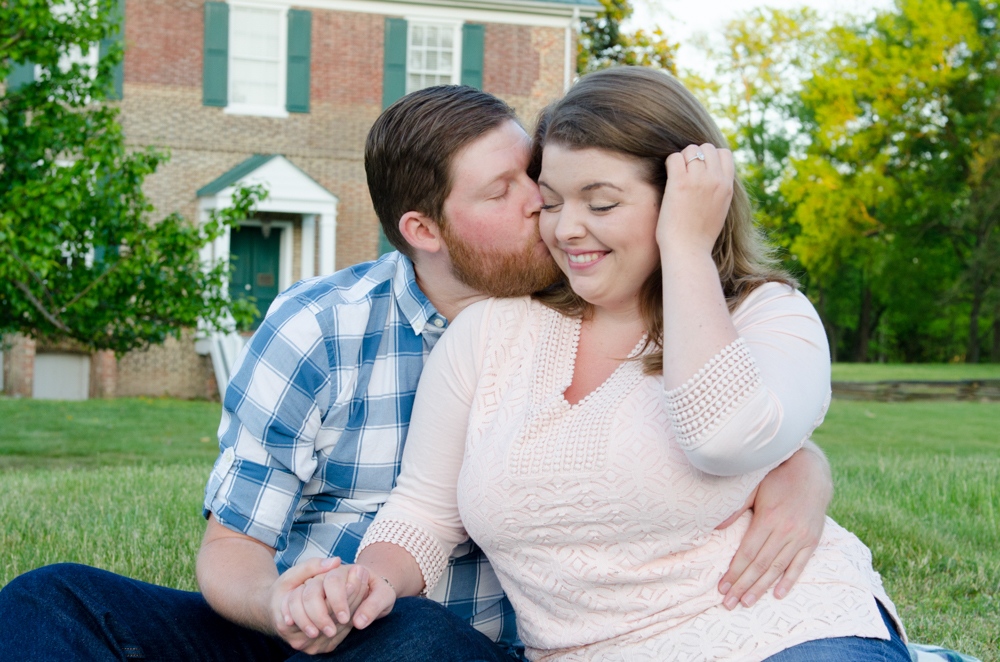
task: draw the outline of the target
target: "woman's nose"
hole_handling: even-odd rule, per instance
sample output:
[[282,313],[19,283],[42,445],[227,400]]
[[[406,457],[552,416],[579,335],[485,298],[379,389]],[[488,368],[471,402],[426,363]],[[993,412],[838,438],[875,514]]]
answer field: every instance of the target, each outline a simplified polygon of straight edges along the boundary
[[555,236],[560,241],[567,241],[580,238],[586,234],[586,230],[579,213],[570,205],[564,204],[560,213],[558,221],[555,228]]

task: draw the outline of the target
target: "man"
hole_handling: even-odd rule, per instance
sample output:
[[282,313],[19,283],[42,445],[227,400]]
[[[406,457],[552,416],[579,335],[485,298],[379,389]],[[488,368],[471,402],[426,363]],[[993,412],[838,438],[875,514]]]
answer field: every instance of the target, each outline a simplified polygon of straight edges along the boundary
[[[326,660],[501,660],[516,642],[513,614],[487,561],[472,544],[455,553],[431,600],[401,599],[390,616],[351,635],[350,614],[321,611],[303,631],[285,616],[291,592],[344,562],[352,562],[363,533],[396,480],[415,389],[425,358],[447,325],[464,307],[487,296],[521,296],[543,288],[559,276],[536,228],[541,196],[527,173],[530,142],[509,106],[489,95],[467,87],[438,87],[409,94],[382,115],[369,134],[365,153],[369,188],[385,234],[398,251],[327,277],[300,282],[278,298],[240,357],[226,395],[220,433],[221,452],[207,483],[204,509],[209,521],[196,566],[201,595],[153,586],[83,566],[50,566],[19,577],[0,593],[0,651],[5,659],[220,659],[261,660],[312,659],[303,654],[325,654]],[[826,461],[813,450],[801,452],[764,481],[758,494],[754,522],[722,587],[729,607],[742,597],[748,605],[784,573],[778,592],[791,586],[818,540],[831,487]],[[351,608],[365,596],[360,585]]]

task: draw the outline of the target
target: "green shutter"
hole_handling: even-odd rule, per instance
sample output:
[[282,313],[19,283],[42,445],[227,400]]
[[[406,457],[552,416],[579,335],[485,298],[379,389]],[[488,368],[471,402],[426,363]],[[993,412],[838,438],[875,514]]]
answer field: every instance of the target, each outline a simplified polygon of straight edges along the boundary
[[387,108],[405,94],[406,88],[407,32],[407,23],[404,19],[392,18],[386,18],[385,25],[383,81],[383,109]]
[[228,38],[229,8],[225,2],[206,2],[204,14],[203,88],[203,105],[225,107],[228,102]]
[[29,61],[22,64],[14,64],[9,74],[6,82],[9,90],[14,91],[35,81],[35,64]]
[[311,12],[303,10],[288,10],[288,52],[287,75],[286,108],[289,112],[308,113],[310,101],[310,67],[311,45]]
[[[113,44],[118,41],[124,49],[124,0],[117,0],[114,7],[112,19],[117,28],[107,37],[100,41],[99,54],[101,59],[107,56]],[[112,89],[108,91],[108,99],[121,99],[123,95],[124,52],[120,58],[113,71]]]
[[485,26],[478,24],[464,24],[462,28],[462,59],[461,84],[471,86],[479,89],[483,89],[483,74],[484,40]]
[[396,250],[391,244],[386,237],[383,232],[380,224],[379,229],[379,234],[378,255],[381,256],[389,252]]

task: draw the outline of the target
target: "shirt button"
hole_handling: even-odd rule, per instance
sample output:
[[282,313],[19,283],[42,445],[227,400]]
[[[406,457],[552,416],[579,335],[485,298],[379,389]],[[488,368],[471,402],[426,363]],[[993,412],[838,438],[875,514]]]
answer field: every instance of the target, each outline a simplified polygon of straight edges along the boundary
[[436,327],[440,328],[444,326],[444,321],[439,318],[436,318],[433,323]]
[[223,458],[224,462],[229,463],[233,462],[235,458],[235,453],[232,447],[225,449],[223,454]]

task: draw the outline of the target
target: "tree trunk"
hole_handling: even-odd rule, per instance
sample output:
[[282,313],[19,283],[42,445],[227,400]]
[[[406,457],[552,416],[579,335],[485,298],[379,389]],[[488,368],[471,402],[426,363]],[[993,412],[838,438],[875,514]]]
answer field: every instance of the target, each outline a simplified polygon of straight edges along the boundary
[[838,335],[837,328],[833,323],[829,321],[826,315],[826,299],[824,290],[820,287],[820,293],[818,305],[818,312],[828,337],[828,341],[830,352],[831,363],[837,363]]
[[972,305],[970,313],[970,321],[968,342],[966,354],[966,363],[973,364],[978,363],[980,354],[979,325],[979,320],[983,299],[981,288],[974,289]]
[[872,294],[870,289],[866,284],[862,291],[862,296],[860,317],[859,321],[855,360],[860,363],[867,363],[869,359],[869,346],[870,340],[872,304],[871,303]]

